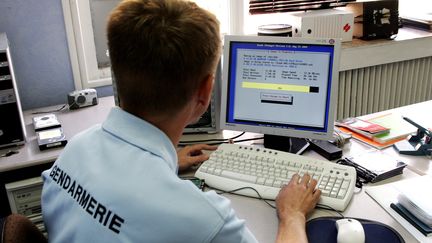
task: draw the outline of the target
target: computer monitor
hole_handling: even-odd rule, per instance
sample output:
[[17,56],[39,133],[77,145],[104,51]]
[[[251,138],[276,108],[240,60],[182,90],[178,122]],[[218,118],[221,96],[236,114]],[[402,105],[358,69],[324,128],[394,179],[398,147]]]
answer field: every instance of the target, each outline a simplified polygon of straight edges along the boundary
[[222,129],[260,133],[265,134],[265,146],[281,150],[290,151],[289,145],[281,144],[285,141],[284,137],[319,139],[331,139],[333,131],[338,82],[338,75],[340,48],[340,40],[325,38],[304,38],[253,36],[225,36],[222,85],[221,90],[221,105],[220,124]]

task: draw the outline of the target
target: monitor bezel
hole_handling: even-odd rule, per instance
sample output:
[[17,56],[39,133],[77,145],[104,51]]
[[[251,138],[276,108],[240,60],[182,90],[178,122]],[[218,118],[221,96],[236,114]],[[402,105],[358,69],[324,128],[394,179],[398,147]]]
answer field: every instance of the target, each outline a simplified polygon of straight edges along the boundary
[[[338,90],[339,66],[341,44],[340,39],[328,38],[306,38],[286,37],[264,36],[246,36],[226,35],[224,39],[223,64],[221,88],[221,100],[220,123],[221,129],[228,130],[240,131],[282,136],[325,140],[326,139],[331,139],[333,135],[335,117],[336,117],[337,96]],[[227,121],[228,101],[229,72],[230,66],[230,57],[231,43],[234,42],[270,43],[297,44],[328,45],[334,46],[333,52],[332,75],[331,79],[330,100],[328,114],[326,119],[327,127],[327,131],[323,132],[285,128],[262,126],[254,126],[245,124],[233,123]]]

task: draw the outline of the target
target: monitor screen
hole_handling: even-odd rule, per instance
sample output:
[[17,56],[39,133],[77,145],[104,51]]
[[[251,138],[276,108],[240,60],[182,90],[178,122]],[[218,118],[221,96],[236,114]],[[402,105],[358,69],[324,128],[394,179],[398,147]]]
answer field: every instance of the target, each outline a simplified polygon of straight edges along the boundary
[[317,38],[312,39],[300,38],[257,36],[225,36],[223,74],[221,92],[221,128],[226,129],[260,133],[264,134],[316,139],[328,139],[332,138],[335,115],[340,48],[340,40]]

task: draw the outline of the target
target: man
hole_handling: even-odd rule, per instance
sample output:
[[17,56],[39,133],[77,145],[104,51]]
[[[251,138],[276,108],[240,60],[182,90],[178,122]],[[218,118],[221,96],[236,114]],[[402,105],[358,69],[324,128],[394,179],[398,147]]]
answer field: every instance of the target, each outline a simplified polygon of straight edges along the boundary
[[[215,16],[191,3],[180,0],[126,0],[119,4],[110,16],[107,29],[109,50],[113,71],[117,81],[117,87],[121,108],[113,108],[103,124],[93,127],[73,138],[50,170],[43,172],[44,184],[42,198],[43,215],[50,242],[221,242],[256,242],[255,238],[245,225],[243,220],[237,218],[228,200],[218,195],[214,191],[202,192],[191,183],[178,178],[177,170],[185,169],[208,158],[201,149],[215,149],[211,146],[201,145],[186,148],[177,154],[175,148],[186,125],[198,119],[208,107],[216,68],[221,49],[218,23]],[[314,190],[317,182],[307,175],[302,178],[296,175],[290,183],[282,189],[276,201],[279,220],[278,242],[306,242],[305,227],[306,214],[313,209],[320,196],[319,190]]]

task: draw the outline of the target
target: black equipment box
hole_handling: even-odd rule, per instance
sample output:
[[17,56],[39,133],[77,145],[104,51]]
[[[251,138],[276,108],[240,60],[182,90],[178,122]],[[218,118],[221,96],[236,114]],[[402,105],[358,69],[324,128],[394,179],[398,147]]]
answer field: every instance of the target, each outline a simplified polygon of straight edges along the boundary
[[354,12],[354,29],[353,36],[359,38],[367,40],[385,38],[390,38],[398,33],[399,23],[398,0],[384,0],[380,1],[375,1],[354,3],[350,4],[346,7],[348,11]]

